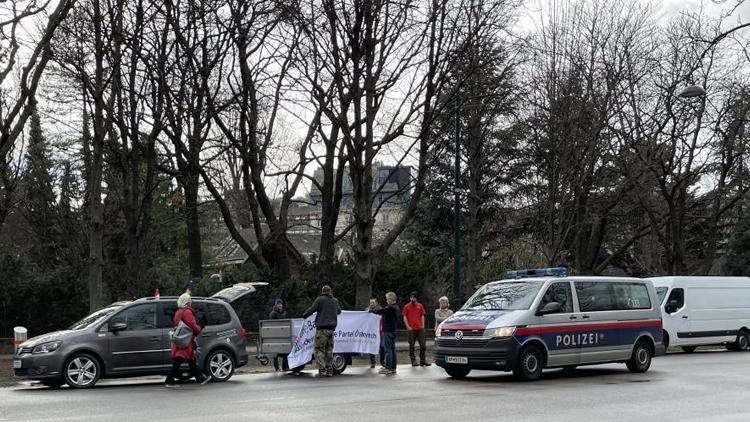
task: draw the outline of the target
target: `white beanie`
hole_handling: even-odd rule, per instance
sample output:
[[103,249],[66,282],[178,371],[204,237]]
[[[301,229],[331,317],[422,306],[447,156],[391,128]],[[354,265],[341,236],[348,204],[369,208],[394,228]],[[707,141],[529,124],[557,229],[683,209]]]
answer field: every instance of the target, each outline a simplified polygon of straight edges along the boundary
[[178,298],[177,303],[178,308],[184,308],[190,303],[192,298],[190,294],[186,292],[187,293],[184,293]]

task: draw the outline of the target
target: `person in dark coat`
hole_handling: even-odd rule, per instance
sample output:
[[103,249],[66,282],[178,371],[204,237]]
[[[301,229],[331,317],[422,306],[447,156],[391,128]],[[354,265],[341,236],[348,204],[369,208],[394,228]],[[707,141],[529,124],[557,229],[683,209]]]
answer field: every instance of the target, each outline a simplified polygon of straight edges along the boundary
[[[269,315],[269,319],[273,320],[280,319],[287,319],[287,314],[283,300],[281,298],[277,298],[275,301],[274,307]],[[275,371],[282,369],[287,370],[286,360],[285,362],[286,355],[276,355],[273,360]]]
[[318,376],[325,376],[329,377],[333,376],[332,359],[333,361],[333,335],[337,325],[337,320],[338,316],[341,312],[341,308],[337,299],[333,297],[331,287],[325,284],[321,289],[321,294],[307,310],[303,314],[303,318],[307,318],[314,313],[317,313],[315,320],[316,326],[315,357],[318,367]]
[[269,315],[269,319],[273,320],[278,319],[287,319],[287,314],[283,300],[281,298],[277,298],[275,301],[274,307]]
[[385,353],[385,367],[379,371],[381,374],[390,375],[396,375],[396,370],[397,364],[395,343],[396,343],[395,337],[400,313],[397,303],[397,295],[393,292],[389,292],[385,294],[387,306],[377,310],[371,310],[371,312],[382,316],[382,342]]
[[[382,337],[383,329],[383,322],[381,316],[380,324],[380,328],[381,340],[379,348],[379,360],[381,367],[385,368],[385,353],[383,345]],[[363,310],[368,311],[366,312],[382,309],[376,296],[370,297],[369,306]],[[370,353],[369,357],[370,363],[370,369],[375,368],[376,359],[376,355]]]
[[202,330],[202,327],[197,323],[195,313],[192,307],[192,300],[190,295],[186,292],[178,298],[177,304],[178,308],[173,317],[173,326],[177,327],[182,320],[193,332],[193,340],[189,343],[187,347],[182,348],[172,343],[171,348],[171,356],[173,363],[165,381],[165,387],[176,387],[175,380],[180,368],[183,363],[188,363],[190,370],[196,381],[202,385],[209,381],[211,377],[207,377],[199,372],[196,362],[194,339]]

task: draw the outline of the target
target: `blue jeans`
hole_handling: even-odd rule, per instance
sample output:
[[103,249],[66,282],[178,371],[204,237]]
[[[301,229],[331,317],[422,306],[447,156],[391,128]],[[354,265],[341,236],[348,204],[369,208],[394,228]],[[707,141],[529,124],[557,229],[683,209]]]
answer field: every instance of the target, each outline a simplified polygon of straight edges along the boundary
[[384,352],[385,350],[385,368],[392,370],[396,370],[397,361],[396,354],[396,348],[395,333],[391,332],[382,333]]
[[384,366],[385,360],[384,344],[384,340],[383,333],[381,333],[380,343],[379,348],[379,353],[378,355],[372,354],[369,355],[370,364],[375,366],[376,360],[376,356],[380,357],[379,358],[379,362],[381,366]]

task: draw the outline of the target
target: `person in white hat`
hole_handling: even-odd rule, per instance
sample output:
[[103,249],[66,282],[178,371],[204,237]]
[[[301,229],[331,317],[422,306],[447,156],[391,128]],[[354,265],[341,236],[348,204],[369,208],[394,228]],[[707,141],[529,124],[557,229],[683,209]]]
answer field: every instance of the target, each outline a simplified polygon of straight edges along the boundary
[[192,297],[188,292],[184,292],[177,300],[178,309],[173,316],[173,326],[176,327],[182,322],[188,326],[193,332],[193,340],[185,347],[179,347],[173,342],[171,346],[171,356],[173,363],[172,367],[165,381],[165,387],[176,387],[174,379],[183,363],[188,363],[191,371],[197,382],[203,385],[211,379],[200,373],[196,364],[196,358],[194,350],[194,338],[202,331],[202,327],[197,323],[195,313],[192,307]]

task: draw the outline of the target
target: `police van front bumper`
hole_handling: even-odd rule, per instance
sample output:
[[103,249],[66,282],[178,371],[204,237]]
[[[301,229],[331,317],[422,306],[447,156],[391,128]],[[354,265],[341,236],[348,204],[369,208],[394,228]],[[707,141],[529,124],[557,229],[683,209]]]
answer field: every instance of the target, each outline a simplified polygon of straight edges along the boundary
[[[434,361],[438,366],[465,366],[471,369],[509,371],[514,368],[520,345],[514,337],[504,338],[469,338],[465,337],[459,340],[452,338],[441,337],[436,339],[433,351]],[[463,360],[467,363],[456,363]]]

